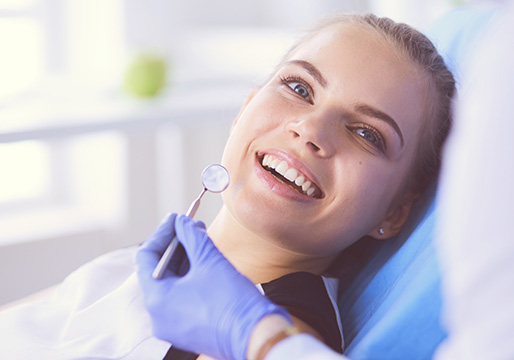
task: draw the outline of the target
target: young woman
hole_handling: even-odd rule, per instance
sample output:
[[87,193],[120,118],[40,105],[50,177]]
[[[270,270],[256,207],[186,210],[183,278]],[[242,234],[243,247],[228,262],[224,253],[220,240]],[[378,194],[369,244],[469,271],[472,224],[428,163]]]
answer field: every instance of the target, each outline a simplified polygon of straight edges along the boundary
[[[330,284],[322,275],[341,251],[364,236],[386,239],[397,234],[404,224],[416,199],[436,176],[439,166],[439,152],[450,125],[450,105],[454,90],[454,78],[429,40],[412,28],[373,16],[342,15],[323,22],[289,51],[267,83],[250,95],[234,122],[222,159],[231,176],[231,185],[223,194],[224,206],[207,231],[218,248],[239,271],[260,286],[269,298],[288,309],[300,326],[327,342],[334,350],[341,351],[342,341],[337,323],[337,309],[331,309]],[[169,354],[168,359],[180,357]]]
[[[454,90],[454,80],[435,48],[426,37],[410,27],[370,15],[340,15],[321,23],[288,52],[268,82],[250,95],[234,122],[222,159],[231,176],[231,185],[223,194],[224,205],[207,231],[218,248],[240,272],[252,280],[273,301],[287,308],[302,329],[319,337],[335,350],[341,352],[343,343],[337,310],[333,305],[334,283],[322,275],[341,251],[364,236],[386,239],[397,234],[405,222],[416,199],[438,175],[440,150],[450,126],[450,105]],[[128,324],[133,345],[109,353],[110,358],[137,356],[144,352],[147,359],[158,358],[177,359],[197,358],[196,356],[173,349],[163,352],[163,345],[152,346],[147,319],[137,328],[136,320]],[[122,314],[140,314],[144,309],[131,306],[136,302],[122,283],[120,287],[95,298],[97,306],[114,293],[118,293],[118,307],[91,313],[87,321],[107,312],[110,319],[119,313],[120,302],[129,299],[132,305]],[[72,329],[79,335],[81,327],[78,322]],[[114,341],[116,329],[106,331]],[[173,221],[168,219],[170,236],[173,231]]]

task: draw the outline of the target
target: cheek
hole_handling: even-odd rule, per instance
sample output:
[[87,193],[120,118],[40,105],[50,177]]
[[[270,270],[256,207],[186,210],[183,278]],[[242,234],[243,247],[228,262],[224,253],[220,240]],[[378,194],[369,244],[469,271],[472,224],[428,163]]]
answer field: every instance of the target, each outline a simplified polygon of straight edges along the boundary
[[262,143],[266,141],[266,137],[280,130],[280,127],[283,122],[279,107],[262,97],[255,97],[247,106],[235,122],[232,128],[226,143],[223,155],[223,164],[228,166],[236,161],[242,161],[243,157],[256,142]]
[[234,129],[239,128],[250,129],[259,133],[267,131],[278,126],[284,121],[285,115],[288,110],[289,105],[285,102],[283,98],[274,91],[269,89],[264,89],[253,98],[242,113],[240,117],[235,125]]
[[331,221],[336,224],[342,224],[338,227],[351,232],[351,236],[360,238],[366,234],[385,218],[391,202],[398,187],[397,180],[397,172],[401,170],[391,164],[369,160],[362,156],[360,151],[355,153],[348,150],[347,157],[339,162],[339,166],[336,170],[334,197],[331,212]]

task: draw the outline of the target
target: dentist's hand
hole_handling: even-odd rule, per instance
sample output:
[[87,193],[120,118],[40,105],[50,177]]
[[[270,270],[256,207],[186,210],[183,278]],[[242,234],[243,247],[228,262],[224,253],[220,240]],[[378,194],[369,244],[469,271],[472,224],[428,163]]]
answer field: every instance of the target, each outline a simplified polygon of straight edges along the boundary
[[[264,297],[248,279],[238,272],[218,250],[207,235],[203,223],[194,221],[188,217],[172,214],[167,217],[141,247],[136,256],[137,271],[144,294],[145,304],[152,318],[154,335],[159,338],[168,341],[179,349],[205,354],[218,359],[233,359],[242,360],[246,358],[247,346],[252,331],[259,320],[268,315],[279,314],[290,320],[287,312]],[[151,277],[153,271],[175,232],[179,241],[183,245],[188,257],[190,265],[189,271],[183,276],[178,276],[177,265],[171,262],[162,279],[157,281]]]

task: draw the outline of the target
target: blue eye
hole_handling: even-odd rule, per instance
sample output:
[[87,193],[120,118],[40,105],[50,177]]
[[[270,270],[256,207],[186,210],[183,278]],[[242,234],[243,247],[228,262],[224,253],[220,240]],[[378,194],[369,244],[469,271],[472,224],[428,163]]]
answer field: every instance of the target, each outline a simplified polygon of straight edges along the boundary
[[379,131],[372,127],[364,124],[360,124],[351,127],[350,129],[356,134],[380,150],[380,151],[385,152],[386,148],[385,142],[382,136]]
[[379,141],[373,132],[367,129],[361,129],[363,128],[354,130],[357,134],[366,140],[376,145],[377,145]]
[[292,82],[287,85],[300,96],[306,99],[310,97],[309,91],[305,86],[299,83]]
[[306,81],[301,78],[297,76],[290,76],[292,77],[280,78],[281,83],[287,86],[291,90],[295,93],[302,98],[306,100],[311,104],[313,104],[314,93],[312,89]]

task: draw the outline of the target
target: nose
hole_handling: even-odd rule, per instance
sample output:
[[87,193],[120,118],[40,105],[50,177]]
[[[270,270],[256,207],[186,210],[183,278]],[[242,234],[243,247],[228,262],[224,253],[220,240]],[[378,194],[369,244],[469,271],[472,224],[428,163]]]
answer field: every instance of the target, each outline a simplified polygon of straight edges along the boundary
[[328,114],[313,113],[290,121],[286,125],[287,132],[289,133],[294,141],[300,142],[300,144],[319,157],[330,157],[335,151],[334,136],[336,130],[334,126],[334,119]]

